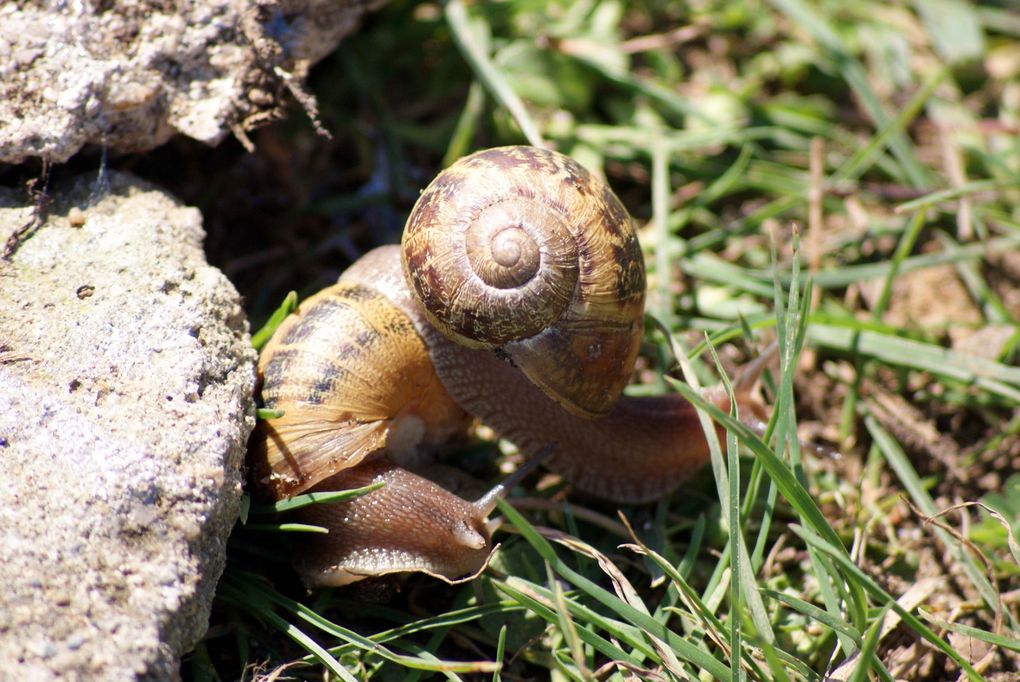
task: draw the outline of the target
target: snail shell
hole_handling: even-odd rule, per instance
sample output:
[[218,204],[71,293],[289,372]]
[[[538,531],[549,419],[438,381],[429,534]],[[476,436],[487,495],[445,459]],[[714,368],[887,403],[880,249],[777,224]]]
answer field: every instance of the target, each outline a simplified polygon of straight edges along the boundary
[[360,284],[341,282],[308,298],[282,323],[260,355],[259,372],[262,382],[262,396],[266,407],[285,411],[281,418],[259,422],[251,442],[250,455],[259,489],[277,500],[298,494],[336,473],[355,466],[367,458],[384,454],[405,463],[421,450],[433,449],[466,430],[471,418],[450,398],[436,375],[425,346],[410,320],[380,293]]
[[439,175],[421,195],[407,222],[402,242],[403,266],[408,283],[419,298],[430,322],[448,337],[468,347],[498,349],[560,405],[572,412],[587,417],[608,413],[630,379],[642,336],[645,281],[643,259],[629,215],[609,188],[572,159],[556,152],[530,147],[505,147],[482,151],[463,158]]

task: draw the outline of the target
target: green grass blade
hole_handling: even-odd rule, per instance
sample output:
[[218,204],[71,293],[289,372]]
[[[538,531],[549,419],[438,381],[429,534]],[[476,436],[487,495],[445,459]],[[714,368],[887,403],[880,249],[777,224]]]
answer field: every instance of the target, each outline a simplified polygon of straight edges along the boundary
[[628,622],[664,642],[681,658],[719,678],[730,678],[730,669],[727,665],[678,636],[663,625],[594,583],[572,569],[559,559],[551,545],[509,504],[502,500],[498,503],[500,510],[542,558],[549,563],[559,576],[571,583],[586,594],[622,617]]
[[[772,295],[773,270],[752,270],[727,262],[710,253],[700,252],[680,259],[679,266],[685,274],[712,282],[728,285],[766,299]],[[900,262],[898,272],[903,274],[941,265],[985,258],[995,255],[1014,251],[1020,247],[1020,233],[992,239],[986,242],[966,245],[952,251],[943,251],[912,256]],[[893,266],[888,260],[880,262],[846,266],[811,274],[814,285],[823,290],[844,288],[853,284],[886,277]],[[791,285],[791,276],[787,273],[780,273],[780,282],[785,288]],[[691,240],[691,253],[695,250],[696,240]],[[800,277],[802,282],[807,279],[807,275],[802,273]]]
[[686,399],[708,413],[713,419],[736,433],[741,442],[758,458],[783,495],[805,522],[835,546],[842,546],[841,542],[822,513],[814,499],[798,480],[788,466],[746,426],[721,411],[684,383],[669,378],[671,386]]
[[881,662],[876,655],[878,644],[881,638],[884,619],[889,607],[885,606],[881,611],[867,631],[857,659],[858,664],[847,682],[867,682],[869,672],[872,666],[879,667]]
[[357,682],[357,679],[322,647],[299,628],[277,614],[259,592],[237,586],[225,580],[219,587],[219,594],[222,599],[248,610],[261,619],[275,627],[296,642],[335,675],[345,682]]
[[[880,451],[895,473],[917,507],[925,514],[931,517],[938,516],[938,509],[901,447],[873,416],[866,415],[865,424]],[[945,530],[933,525],[932,530],[944,545],[948,547],[986,604],[995,611],[1000,610],[1001,597],[960,541]],[[1017,624],[1009,610],[1003,609],[1011,627],[1016,628]]]
[[[554,626],[558,623],[558,616],[552,605],[550,594],[543,594],[541,587],[522,578],[513,577],[503,581],[493,581],[493,586],[529,611],[537,615]],[[584,609],[571,599],[567,604],[578,616],[614,635],[615,639],[634,647],[645,657],[655,657],[654,649],[641,637],[638,629],[626,624],[606,619],[593,611]],[[610,659],[621,660],[636,666],[641,664],[641,659],[634,655],[625,651],[609,640],[583,627],[577,634],[584,642]]]
[[257,408],[256,411],[256,417],[260,420],[267,420],[278,419],[285,415],[285,411],[281,409]]
[[[711,608],[703,601],[678,569],[658,553],[640,542],[635,545],[627,545],[623,546],[650,558],[664,573],[672,581],[690,614],[683,614],[688,617],[696,617],[705,633],[715,642],[721,645],[726,641],[726,626],[715,614]],[[767,641],[759,637],[754,643],[760,646],[771,648],[775,656],[782,660],[785,667],[789,669],[804,668],[797,671],[807,678],[811,676],[800,660],[784,651],[776,649]],[[746,649],[741,653],[745,664],[753,668],[758,666],[750,651]],[[671,608],[675,613],[679,609]]]
[[256,332],[252,336],[252,345],[255,350],[261,350],[271,337],[281,322],[297,307],[298,299],[296,292],[290,291],[286,296],[281,304],[270,316],[266,323]]
[[1020,653],[1020,639],[1006,635],[1001,635],[963,624],[945,621],[930,614],[925,614],[927,618],[939,628],[954,632],[1015,652]]
[[[958,353],[933,344],[927,344],[899,337],[851,328],[822,324],[810,324],[808,331],[808,339],[812,345],[845,351],[852,351],[875,358],[885,363],[930,372],[936,375],[970,384],[974,384],[1015,403],[1020,404],[1020,369],[968,354]],[[855,346],[854,341],[855,331],[858,337]]]
[[494,99],[509,112],[530,144],[541,147],[545,145],[542,135],[528,112],[523,102],[491,60],[489,55],[476,38],[466,7],[461,0],[448,0],[445,5],[445,15],[451,30],[451,35],[478,79]]
[[[368,636],[373,642],[382,643],[403,639],[416,634],[433,630],[448,630],[455,626],[469,623],[497,614],[506,616],[524,611],[519,605],[508,600],[500,600],[493,602],[454,610],[433,616],[423,618],[392,628],[375,633]],[[363,604],[355,604],[345,600],[334,600],[327,605],[331,608],[335,608],[346,614],[358,613]],[[332,655],[338,656],[357,647],[353,644],[346,643],[329,648]],[[379,617],[380,606],[372,606],[368,610],[368,617]],[[407,618],[405,613],[394,614],[403,619]]]
[[948,74],[947,69],[941,69],[928,77],[920,89],[893,119],[880,128],[867,144],[857,150],[832,176],[832,183],[855,181],[870,169],[883,148],[894,135],[902,136],[907,127],[918,115],[936,88]]
[[251,514],[277,514],[292,511],[313,504],[332,503],[350,500],[381,488],[385,484],[380,481],[363,487],[347,490],[323,492],[313,492],[301,494],[285,500],[280,500],[270,504],[251,505]]
[[891,295],[894,281],[903,262],[914,248],[917,240],[924,225],[924,213],[919,211],[910,219],[908,227],[899,240],[895,253],[889,263],[890,267],[886,275],[878,300],[872,310],[872,318],[879,321],[887,309]]
[[860,632],[839,616],[806,601],[785,593],[770,589],[762,589],[763,595],[780,602],[794,610],[824,625],[833,631],[840,632],[852,639],[857,646],[862,645],[862,637]]
[[[497,641],[496,660],[501,663],[504,661],[506,650],[507,625],[503,625],[500,629]],[[501,669],[493,672],[493,682],[501,682]]]
[[802,526],[794,526],[790,528],[809,544],[825,554],[835,561],[847,575],[855,580],[870,594],[883,605],[888,605],[916,632],[937,649],[947,655],[966,672],[968,678],[973,682],[981,682],[985,679],[973,668],[970,663],[930,629],[914,615],[902,607],[869,576],[856,566],[840,547],[831,544],[812,531]]
[[942,202],[949,202],[979,193],[1002,188],[1012,188],[1020,184],[1020,180],[1016,177],[1001,179],[987,179],[972,181],[950,188],[928,193],[918,198],[900,204],[895,207],[895,213],[907,213],[921,210]]
[[[855,58],[839,36],[817,12],[801,0],[770,0],[772,4],[786,14],[790,20],[802,27],[829,52],[834,66],[839,70],[848,84],[854,91],[866,112],[879,130],[889,124],[889,117],[868,81],[867,73],[859,61]],[[929,183],[929,174],[918,161],[909,138],[901,131],[894,131],[889,134],[889,145],[900,164],[905,180],[915,187],[926,187]]]
[[471,142],[474,137],[478,123],[484,107],[485,99],[485,93],[479,82],[475,81],[471,85],[468,91],[468,96],[444,155],[442,164],[444,168],[448,167],[471,151]]
[[424,658],[399,654],[371,639],[339,625],[325,618],[312,608],[288,598],[277,592],[261,581],[248,575],[243,574],[233,576],[233,584],[241,585],[244,594],[263,605],[274,604],[325,633],[342,639],[358,648],[408,668],[421,670],[453,673],[492,672],[499,669],[499,664],[488,661],[476,661],[458,662]]

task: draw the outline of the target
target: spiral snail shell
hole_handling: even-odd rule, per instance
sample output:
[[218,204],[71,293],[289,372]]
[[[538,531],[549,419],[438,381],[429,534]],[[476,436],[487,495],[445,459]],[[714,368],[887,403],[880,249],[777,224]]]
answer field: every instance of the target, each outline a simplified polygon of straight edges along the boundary
[[401,246],[406,280],[420,299],[430,323],[450,338],[468,347],[497,348],[565,409],[585,417],[607,414],[629,381],[642,336],[645,277],[642,254],[628,213],[607,186],[568,156],[528,146],[484,150],[460,160],[437,177],[422,194],[407,221]]
[[[479,419],[531,457],[556,445],[546,465],[582,491],[620,502],[646,502],[673,491],[708,459],[707,445],[695,409],[679,396],[637,397],[620,396],[631,375],[641,338],[645,279],[643,259],[629,215],[606,185],[567,156],[528,146],[484,150],[460,160],[437,177],[421,195],[408,220],[401,246],[380,247],[355,262],[335,285],[309,299],[279,328],[259,359],[265,405],[284,410],[283,418],[258,424],[250,449],[257,487],[278,498],[306,490],[344,489],[379,480],[387,486],[348,503],[313,507],[305,517],[330,529],[330,535],[312,537],[298,567],[308,585],[345,584],[372,575],[416,570],[451,581],[480,572],[491,550],[491,527],[486,521],[496,498],[515,481],[499,485],[476,502],[468,502],[432,483],[416,456],[464,433],[471,416]],[[763,420],[765,409],[745,386],[735,394],[743,419]],[[727,393],[709,389],[704,395],[724,411],[731,407]]]

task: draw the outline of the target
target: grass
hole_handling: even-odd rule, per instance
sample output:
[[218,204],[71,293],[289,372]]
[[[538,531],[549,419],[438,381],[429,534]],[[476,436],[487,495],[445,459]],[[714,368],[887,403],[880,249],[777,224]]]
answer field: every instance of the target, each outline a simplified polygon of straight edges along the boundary
[[[312,84],[333,137],[371,160],[359,186],[311,198],[298,211],[346,226],[312,241],[313,253],[361,242],[385,205],[391,226],[435,169],[479,147],[528,142],[550,144],[605,174],[638,221],[650,277],[648,338],[637,392],[678,391],[728,428],[728,437],[713,445],[712,465],[681,494],[648,506],[617,507],[574,495],[549,476],[519,489],[498,509],[506,520],[490,570],[470,584],[449,587],[421,577],[365,589],[303,591],[288,566],[287,533],[302,532],[273,509],[253,507],[234,533],[209,635],[184,665],[190,679],[555,680],[1007,680],[1020,668],[1020,473],[1020,260],[1020,49],[1020,14],[1006,2],[777,0],[704,0],[688,3],[507,1],[480,5],[453,0],[440,5],[393,2],[316,71]],[[752,348],[774,339],[780,344],[779,365],[764,381],[774,413],[761,435],[705,402],[691,385],[717,385]],[[305,291],[314,284],[287,253],[268,245],[250,315],[263,321],[290,287]],[[287,128],[296,149],[312,148],[310,129]],[[458,457],[494,451],[480,444]],[[683,382],[670,359],[681,358]]]

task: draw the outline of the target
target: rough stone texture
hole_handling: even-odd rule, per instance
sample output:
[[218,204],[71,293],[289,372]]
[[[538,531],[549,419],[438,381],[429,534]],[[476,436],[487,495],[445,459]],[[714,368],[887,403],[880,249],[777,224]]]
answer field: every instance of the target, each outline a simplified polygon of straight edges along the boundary
[[240,132],[278,116],[282,93],[289,87],[314,112],[314,100],[302,93],[302,82],[309,66],[334,49],[343,35],[352,31],[366,10],[383,3],[379,0],[114,0],[110,2],[0,2],[0,162],[18,163],[32,156],[63,163],[86,144],[104,145],[116,151],[139,151],[156,147],[178,132],[209,144],[218,143],[229,131]]
[[[5,476],[0,502],[0,678],[18,680],[172,678],[178,674],[180,655],[193,647],[206,628],[214,588],[224,565],[226,540],[238,512],[243,454],[253,420],[254,356],[238,294],[221,273],[205,263],[199,214],[128,175],[115,175],[97,188],[94,178],[54,192],[43,223],[23,240],[9,261],[0,261],[0,460]],[[21,196],[0,190],[0,244],[34,215]]]

